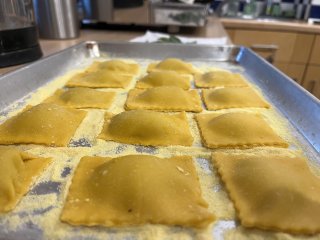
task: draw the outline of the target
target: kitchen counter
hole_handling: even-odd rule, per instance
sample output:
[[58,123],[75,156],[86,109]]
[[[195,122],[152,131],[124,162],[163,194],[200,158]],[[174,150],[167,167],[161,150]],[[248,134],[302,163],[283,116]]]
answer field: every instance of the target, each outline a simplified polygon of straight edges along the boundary
[[224,27],[230,29],[234,28],[241,29],[245,29],[266,30],[286,32],[309,33],[316,34],[320,34],[320,25],[309,24],[303,21],[289,21],[266,19],[258,19],[252,20],[232,18],[220,18],[220,22],[222,23]]
[[[40,43],[43,53],[43,57],[47,56],[84,41],[90,40],[99,41],[128,41],[133,38],[143,35],[146,32],[142,31],[134,31],[130,30],[126,31],[112,30],[81,30],[80,37],[75,39],[61,40],[50,40],[40,39]],[[218,18],[210,17],[206,26],[199,28],[182,28],[178,35],[190,37],[206,37],[210,38],[221,37],[228,37],[228,36]],[[11,67],[4,68],[0,68],[0,75],[18,68],[25,65],[19,65]]]

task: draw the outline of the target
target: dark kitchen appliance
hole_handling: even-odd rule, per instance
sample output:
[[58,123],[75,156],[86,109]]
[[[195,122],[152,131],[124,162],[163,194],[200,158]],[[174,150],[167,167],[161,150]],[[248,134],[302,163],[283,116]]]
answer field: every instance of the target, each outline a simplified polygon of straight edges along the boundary
[[29,62],[40,58],[42,55],[41,49],[38,40],[38,36],[37,29],[35,25],[33,5],[32,0],[1,0],[0,3],[0,67],[5,67]]

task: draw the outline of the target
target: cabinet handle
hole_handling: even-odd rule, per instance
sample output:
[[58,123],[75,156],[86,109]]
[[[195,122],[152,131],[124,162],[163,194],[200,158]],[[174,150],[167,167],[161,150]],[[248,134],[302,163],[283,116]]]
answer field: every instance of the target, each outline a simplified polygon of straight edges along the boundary
[[261,44],[254,44],[249,47],[254,51],[266,52],[270,52],[270,55],[267,56],[266,59],[268,62],[273,63],[274,61],[275,55],[278,49],[279,49],[277,45]]
[[270,44],[253,44],[249,47],[252,48],[253,50],[266,51],[276,51],[280,48],[276,45]]

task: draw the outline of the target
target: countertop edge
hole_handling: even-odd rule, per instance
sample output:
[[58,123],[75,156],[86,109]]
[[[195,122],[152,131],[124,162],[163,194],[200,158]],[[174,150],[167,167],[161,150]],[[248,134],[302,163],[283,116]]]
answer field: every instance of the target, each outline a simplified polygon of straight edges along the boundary
[[320,34],[320,25],[318,25],[308,24],[307,22],[297,21],[293,21],[291,22],[287,21],[265,20],[246,20],[240,19],[224,18],[220,18],[220,22],[222,23],[225,28],[230,29],[234,28],[262,30],[268,30],[281,31],[294,32],[314,34]]

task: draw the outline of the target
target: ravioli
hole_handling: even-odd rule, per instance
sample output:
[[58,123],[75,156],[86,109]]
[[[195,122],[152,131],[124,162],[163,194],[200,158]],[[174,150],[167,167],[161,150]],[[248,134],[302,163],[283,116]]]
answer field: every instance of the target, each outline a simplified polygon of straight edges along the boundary
[[180,74],[194,74],[200,72],[190,63],[188,63],[176,58],[168,58],[158,63],[151,63],[148,67],[147,71],[149,72],[156,71],[173,71]]
[[15,207],[22,197],[23,195],[27,193],[31,185],[34,181],[34,178],[38,176],[48,165],[52,159],[46,158],[40,158],[24,154],[18,150],[14,148],[9,147],[7,148],[1,147],[0,150],[0,213],[8,212],[15,208]]
[[312,234],[320,232],[320,179],[311,173],[305,159],[298,157],[291,158],[284,156],[272,154],[264,155],[255,155],[243,154],[235,155],[219,153],[213,153],[213,160],[230,196],[236,207],[242,225],[246,227],[254,227],[266,230],[282,231],[295,234]]
[[264,108],[268,108],[271,106],[267,102],[260,97],[255,91],[248,87],[239,88],[237,87],[225,87],[227,88],[211,89],[204,89],[202,92],[204,101],[206,106],[208,110],[215,110],[233,108],[242,108],[251,107]]
[[133,110],[131,111],[123,112],[114,116],[107,113],[105,116],[105,123],[103,129],[98,138],[114,141],[122,143],[155,146],[167,146],[174,145],[191,146],[193,142],[193,139],[190,132],[185,112],[174,114],[162,113],[143,110]]
[[48,103],[52,103],[69,107],[76,108],[97,108],[106,109],[110,107],[115,96],[115,92],[108,92],[98,91],[93,89],[87,88],[73,88],[65,90],[59,89],[53,95],[44,101]]
[[73,178],[63,210],[60,219],[73,225],[84,225],[91,226],[100,225],[109,227],[116,226],[125,226],[140,225],[149,223],[154,224],[176,225],[183,226],[200,228],[207,227],[214,219],[214,215],[208,211],[208,205],[201,196],[201,191],[196,171],[191,157],[185,156],[166,158],[159,158],[154,156],[144,155],[129,155],[115,158],[93,157],[83,157],[80,162]]
[[210,148],[248,148],[262,146],[288,147],[288,144],[273,131],[271,127],[264,121],[262,115],[242,112],[231,112],[233,113],[219,114],[198,114],[196,118],[204,145]]
[[70,87],[78,87],[99,88],[126,88],[130,83],[133,79],[133,75],[127,75],[119,73],[114,71],[104,70],[96,70],[98,71],[89,72],[85,72],[77,74],[70,79],[65,86]]
[[212,71],[202,74],[196,74],[195,77],[195,85],[198,87],[203,88],[224,87],[247,87],[248,85],[242,75],[238,73],[233,73],[225,71]]
[[86,115],[86,111],[77,110],[49,103],[43,103],[30,108],[7,120],[0,127],[0,144],[41,144],[53,146],[67,146],[70,140]]
[[147,75],[137,82],[136,86],[135,87],[140,89],[144,89],[163,86],[172,86],[179,87],[185,90],[189,90],[191,86],[190,82],[191,78],[190,75],[183,75],[175,72],[169,71],[160,71],[158,72],[152,72]]
[[102,62],[95,62],[89,67],[87,71],[107,70],[107,71],[116,73],[121,74],[135,75],[139,74],[140,70],[140,69],[139,65],[135,63],[131,63],[117,59],[112,59],[114,60],[110,60]]
[[184,90],[178,87],[160,87],[150,88],[145,90],[135,89],[129,91],[127,100],[125,104],[125,108],[130,110],[141,109],[153,110],[166,111],[185,111],[198,112],[202,111],[201,100],[199,95],[196,90]]

